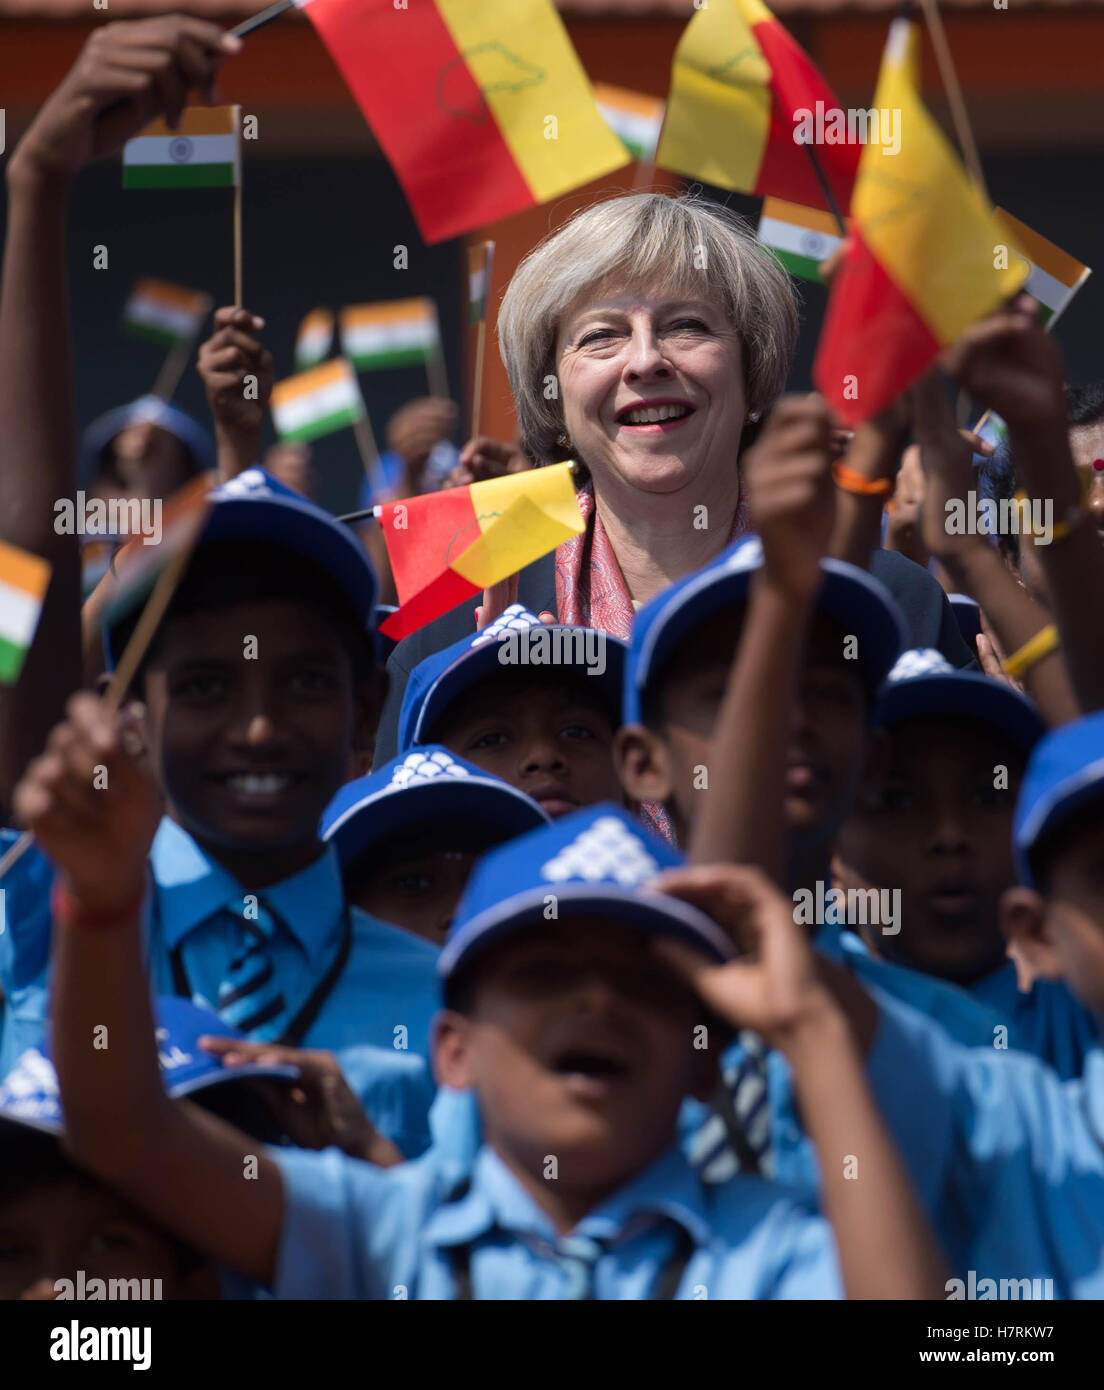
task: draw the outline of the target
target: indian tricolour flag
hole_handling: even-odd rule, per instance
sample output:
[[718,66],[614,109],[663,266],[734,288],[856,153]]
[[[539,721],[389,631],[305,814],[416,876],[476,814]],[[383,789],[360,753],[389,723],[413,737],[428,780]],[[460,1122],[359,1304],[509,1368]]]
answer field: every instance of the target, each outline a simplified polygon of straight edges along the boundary
[[435,304],[431,298],[420,297],[408,299],[350,306],[342,310],[340,318],[341,343],[343,354],[354,362],[358,370],[371,370],[423,363],[439,353],[439,331]]
[[1030,275],[1022,290],[1039,302],[1042,321],[1047,324],[1065,310],[1073,296],[1083,285],[1091,273],[1090,269],[999,207],[994,211],[998,221],[1007,231],[1013,244],[1009,250],[1023,255],[1030,267]]
[[0,683],[11,685],[16,683],[33,640],[51,573],[51,566],[43,559],[0,540]]
[[595,82],[593,89],[595,101],[605,121],[637,160],[654,161],[664,117],[666,104],[664,100],[617,86]]
[[490,288],[495,245],[494,241],[484,241],[468,248],[469,277],[469,322],[472,326],[486,319],[487,305]]
[[302,370],[316,365],[326,359],[332,350],[335,324],[335,317],[331,309],[319,308],[307,314],[300,323],[295,344],[294,361],[297,369]]
[[209,295],[152,278],[142,278],[135,286],[125,304],[123,314],[124,325],[130,332],[168,346],[194,340],[213,303]]
[[240,106],[186,108],[175,132],[161,118],[146,126],[138,136],[126,142],[123,152],[124,188],[183,188],[236,186],[240,181]]
[[366,412],[354,371],[348,361],[340,358],[276,383],[272,389],[271,406],[276,431],[282,440],[308,441],[344,428],[365,417]]
[[768,196],[764,201],[758,229],[758,240],[770,248],[790,273],[795,277],[819,282],[818,266],[841,244],[842,238],[835,220],[829,213]]

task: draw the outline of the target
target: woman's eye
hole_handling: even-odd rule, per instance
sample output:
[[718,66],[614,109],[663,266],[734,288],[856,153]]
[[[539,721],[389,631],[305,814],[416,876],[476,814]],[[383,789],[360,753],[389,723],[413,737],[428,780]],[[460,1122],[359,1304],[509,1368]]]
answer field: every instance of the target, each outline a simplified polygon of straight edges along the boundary
[[668,328],[668,331],[675,332],[685,331],[700,332],[710,332],[709,327],[702,320],[694,318],[682,318],[671,323]]
[[584,346],[595,343],[608,341],[615,337],[615,330],[611,329],[599,329],[587,333],[580,341],[579,345]]

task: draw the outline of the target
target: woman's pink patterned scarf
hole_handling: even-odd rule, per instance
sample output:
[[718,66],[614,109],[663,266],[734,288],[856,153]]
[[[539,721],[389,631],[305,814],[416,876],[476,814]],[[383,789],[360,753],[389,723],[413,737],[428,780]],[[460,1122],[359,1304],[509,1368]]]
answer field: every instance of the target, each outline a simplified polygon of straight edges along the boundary
[[[628,641],[635,612],[616,557],[596,507],[593,483],[589,479],[576,494],[587,529],[560,545],[556,550],[555,569],[557,616],[561,623],[592,627]],[[674,844],[675,837],[670,818],[660,803],[643,803],[642,814],[645,823]],[[728,543],[747,532],[748,522],[744,498],[740,495]]]

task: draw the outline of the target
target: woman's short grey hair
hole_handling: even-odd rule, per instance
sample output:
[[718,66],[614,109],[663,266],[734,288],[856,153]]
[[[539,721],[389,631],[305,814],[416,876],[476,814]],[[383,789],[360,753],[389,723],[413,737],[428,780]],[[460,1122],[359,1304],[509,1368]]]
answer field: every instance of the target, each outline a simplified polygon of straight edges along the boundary
[[742,344],[748,410],[765,413],[781,393],[791,365],[798,332],[797,296],[793,281],[740,215],[696,194],[641,193],[611,198],[584,210],[535,248],[515,270],[497,315],[500,348],[514,398],[524,448],[538,464],[568,458],[570,451],[558,442],[565,429],[554,355],[562,314],[580,292],[612,277],[623,277],[626,284],[656,282],[685,289],[722,305]]

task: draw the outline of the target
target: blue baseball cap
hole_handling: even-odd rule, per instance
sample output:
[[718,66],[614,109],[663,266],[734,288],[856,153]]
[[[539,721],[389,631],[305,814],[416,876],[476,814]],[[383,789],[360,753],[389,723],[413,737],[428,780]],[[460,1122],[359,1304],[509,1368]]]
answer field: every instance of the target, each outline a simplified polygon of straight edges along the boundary
[[[624,688],[624,722],[641,723],[644,691],[670,658],[675,654],[692,628],[726,609],[746,607],[752,578],[763,565],[762,544],[756,535],[737,540],[715,562],[675,583],[638,610],[634,620]],[[816,607],[858,638],[858,659],[872,689],[877,688],[905,646],[906,623],[894,598],[881,582],[866,571],[831,557],[820,562],[824,577]]]
[[1018,875],[1026,886],[1037,887],[1031,866],[1031,858],[1036,847],[1043,838],[1071,819],[1075,812],[1104,799],[1104,711],[1099,711],[1048,732],[1037,744],[1028,763],[1014,812],[1013,845]]
[[733,957],[734,949],[724,930],[697,908],[665,894],[641,893],[641,886],[663,870],[684,865],[684,857],[618,805],[600,802],[522,836],[480,858],[471,874],[438,961],[438,974],[446,980],[477,954],[509,932],[543,923],[550,894],[555,896],[559,923],[591,914],[605,916],[654,935],[674,938],[701,950],[718,962]]
[[[245,1038],[219,1017],[180,997],[162,996],[155,1000],[156,1036],[162,1078],[167,1095],[174,1099],[260,1078],[294,1081],[299,1069],[291,1065],[247,1063],[227,1067],[219,1057],[199,1049],[198,1040],[204,1035]],[[58,1082],[47,1037],[40,1048],[26,1049],[0,1084],[0,1138],[29,1130],[58,1136],[64,1127]]]
[[80,448],[80,477],[90,481],[97,469],[103,449],[124,430],[136,424],[151,423],[175,437],[192,455],[197,473],[212,469],[216,466],[216,452],[213,438],[197,421],[177,407],[157,396],[148,395],[110,410],[93,421],[82,433]]
[[608,702],[615,722],[619,714],[627,645],[619,639],[592,628],[544,623],[521,604],[511,604],[493,624],[420,661],[409,674],[398,722],[398,747],[402,752],[429,740],[446,709],[472,686],[507,668],[536,667],[585,673]]
[[995,727],[1027,755],[1045,732],[1045,727],[1033,703],[1010,686],[978,672],[960,670],[951,666],[939,651],[932,649],[911,649],[902,654],[880,690],[875,708],[874,723],[888,728],[910,719],[936,716],[974,720]]
[[334,843],[343,872],[371,846],[391,836],[445,819],[460,829],[476,828],[486,834],[488,844],[499,843],[549,823],[550,818],[539,804],[523,792],[438,745],[426,745],[396,757],[371,774],[343,785],[323,814],[320,829],[321,838]]
[[980,607],[976,601],[967,595],[959,593],[950,593],[947,598],[961,635],[971,651],[976,650],[976,638],[982,632]]
[[[209,492],[210,511],[196,547],[197,554],[213,542],[233,540],[266,542],[309,560],[331,580],[347,600],[354,615],[368,633],[374,631],[377,578],[368,554],[352,530],[259,467],[249,469]],[[120,621],[104,629],[105,653],[110,671],[121,653],[115,649],[115,637],[124,625]]]

